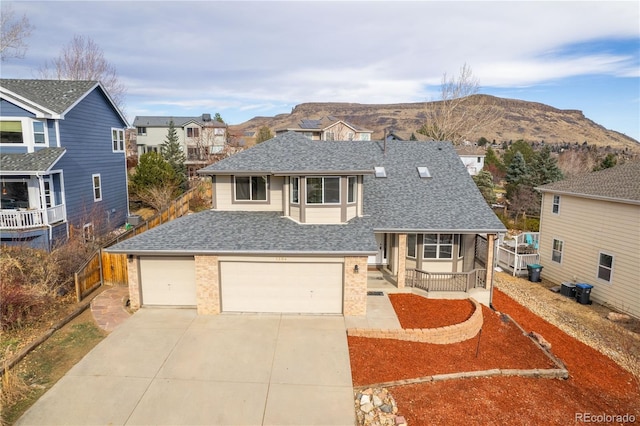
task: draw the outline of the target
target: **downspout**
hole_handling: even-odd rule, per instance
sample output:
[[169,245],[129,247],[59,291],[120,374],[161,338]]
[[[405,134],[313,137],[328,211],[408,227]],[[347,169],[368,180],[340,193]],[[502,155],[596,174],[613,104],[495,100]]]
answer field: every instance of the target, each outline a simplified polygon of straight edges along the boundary
[[48,229],[48,251],[50,252],[52,248],[52,237],[53,239],[52,230],[52,226],[49,224],[46,203],[46,201],[44,198],[44,189],[43,178],[44,174],[37,171],[35,175],[38,181],[40,204],[40,206],[44,206],[43,210],[43,216],[44,224]]
[[492,270],[490,288],[490,296],[489,305],[492,310],[496,310],[493,305],[493,301],[494,279],[494,275],[496,270],[497,264],[497,250],[498,244],[495,243],[500,239],[501,233],[497,233],[495,240],[494,238],[493,251]]

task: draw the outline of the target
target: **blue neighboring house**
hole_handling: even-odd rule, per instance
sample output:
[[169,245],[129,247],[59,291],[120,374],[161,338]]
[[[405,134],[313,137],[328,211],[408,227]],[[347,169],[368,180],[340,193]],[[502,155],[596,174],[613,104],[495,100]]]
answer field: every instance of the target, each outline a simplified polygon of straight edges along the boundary
[[0,236],[2,245],[24,245],[49,250],[66,240],[72,232],[81,232],[88,239],[123,225],[128,217],[128,192],[124,133],[129,124],[100,82],[92,81],[0,79],[0,173],[1,189]]

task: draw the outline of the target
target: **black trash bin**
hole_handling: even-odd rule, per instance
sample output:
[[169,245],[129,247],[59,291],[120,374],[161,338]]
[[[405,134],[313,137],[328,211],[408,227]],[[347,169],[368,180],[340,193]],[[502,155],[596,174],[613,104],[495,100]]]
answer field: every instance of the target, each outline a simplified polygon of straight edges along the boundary
[[591,290],[593,286],[588,284],[582,283],[577,283],[576,286],[576,292],[575,296],[578,303],[587,305],[592,303],[590,297]]
[[575,284],[566,282],[561,284],[561,294],[566,297],[575,298],[576,288]]
[[528,273],[528,278],[530,282],[540,282],[541,280],[540,275],[541,271],[543,268],[541,265],[537,264],[529,264],[527,265]]

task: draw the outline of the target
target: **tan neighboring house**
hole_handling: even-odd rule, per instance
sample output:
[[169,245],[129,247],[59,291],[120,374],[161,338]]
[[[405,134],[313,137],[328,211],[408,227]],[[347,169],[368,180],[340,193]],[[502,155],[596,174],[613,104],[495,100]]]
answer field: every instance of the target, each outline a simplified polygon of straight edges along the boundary
[[640,162],[630,162],[615,167],[542,186],[537,189],[543,194],[540,230],[540,263],[543,267],[542,276],[556,283],[568,282],[592,284],[591,298],[595,301],[640,318]]
[[159,152],[161,144],[166,140],[170,122],[173,121],[177,136],[186,158],[185,164],[190,178],[197,177],[196,171],[212,162],[212,156],[221,153],[227,143],[228,135],[228,125],[213,119],[210,114],[203,114],[196,117],[141,116],[135,117],[133,125],[136,130],[136,143],[139,156],[150,151]]
[[482,295],[489,304],[490,297],[496,237],[507,230],[486,203],[449,142],[430,143],[391,141],[313,141],[298,133],[288,132],[210,165],[198,173],[212,177],[213,192],[212,209],[172,221],[110,247],[107,251],[127,254],[131,307],[162,305],[195,306],[200,314],[217,314],[221,312],[257,312],[364,315],[367,308],[367,278],[370,270],[380,270],[398,288],[412,286],[427,291],[446,291]]
[[292,123],[275,131],[277,136],[291,131],[302,135],[312,140],[339,141],[355,140],[364,141],[370,141],[373,131],[361,127],[336,118],[332,116],[328,116],[320,119],[303,119]]

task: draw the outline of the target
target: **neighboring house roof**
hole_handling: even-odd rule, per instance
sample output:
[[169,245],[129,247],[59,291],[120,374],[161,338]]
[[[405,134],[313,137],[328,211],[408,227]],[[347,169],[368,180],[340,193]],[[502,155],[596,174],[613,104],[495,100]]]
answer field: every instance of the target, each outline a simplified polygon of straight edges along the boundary
[[467,146],[462,146],[460,147],[456,147],[456,151],[460,157],[485,157],[487,152],[483,149],[479,147]]
[[9,97],[11,102],[17,101],[20,105],[33,112],[37,111],[59,118],[63,118],[65,114],[87,95],[97,87],[101,89],[124,123],[128,126],[128,122],[102,85],[98,81],[78,80],[48,80],[26,79],[0,79],[0,92],[5,96]]
[[218,211],[210,210],[183,217],[129,239],[110,247],[108,251],[134,254],[155,253],[163,253],[167,254],[186,253],[196,254],[203,253],[245,253],[332,254],[357,254],[362,255],[375,254],[377,247],[370,222],[365,218],[355,218],[345,225],[321,225],[299,224],[277,212]]
[[223,123],[206,116],[208,114],[202,114],[204,115],[194,117],[192,116],[188,117],[164,116],[136,116],[133,123],[133,127],[169,127],[170,122],[173,121],[175,127],[183,127],[190,123],[194,123],[200,126],[215,127],[227,127],[227,123]]
[[[504,226],[488,206],[450,143],[441,142],[390,141],[386,143],[379,141],[313,141],[300,134],[289,132],[199,170],[199,174],[219,174],[258,173],[278,175],[312,174],[364,174],[364,215],[371,217],[374,229],[381,231],[453,232],[458,231],[493,232],[505,232]],[[372,177],[376,165],[386,167],[387,178]],[[427,167],[432,178],[420,178],[417,167]]]
[[328,116],[320,119],[309,119],[307,118],[301,119],[286,125],[282,128],[276,129],[277,133],[288,130],[294,131],[315,130],[325,130],[339,123],[342,123],[358,132],[365,132],[372,133],[372,131],[365,128],[332,116]]
[[56,148],[44,148],[32,153],[11,154],[3,153],[0,156],[0,164],[3,174],[13,174],[10,172],[17,172],[21,174],[28,173],[47,172],[53,168],[53,167],[66,152],[65,148],[54,147]]
[[631,203],[634,204],[640,204],[640,161],[633,161],[610,168],[541,186],[536,189],[542,192],[547,192],[572,195],[581,197]]

